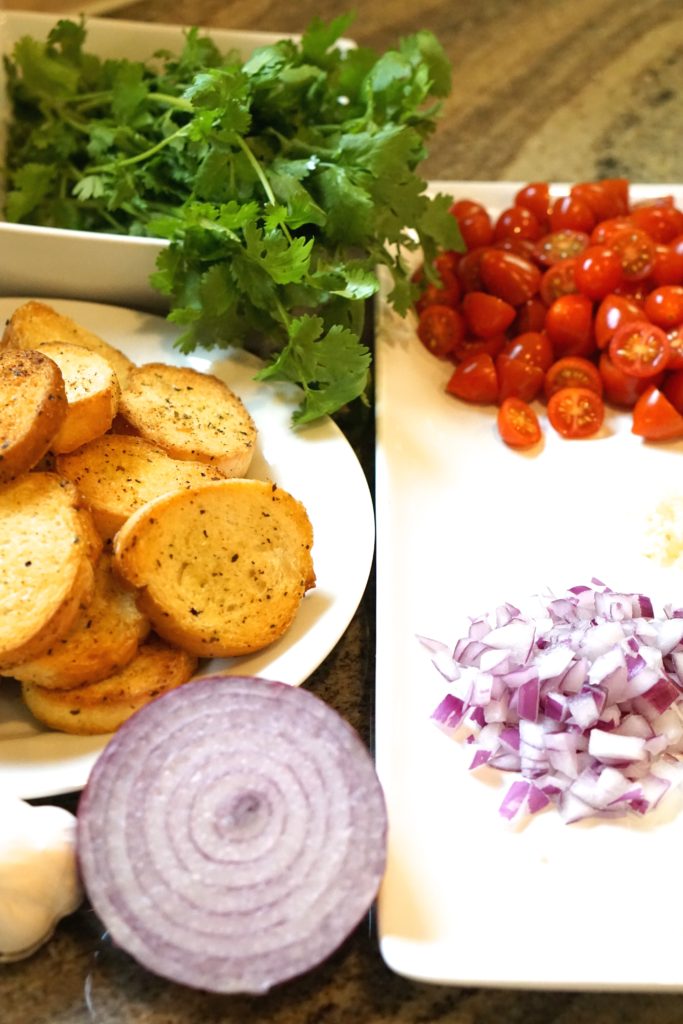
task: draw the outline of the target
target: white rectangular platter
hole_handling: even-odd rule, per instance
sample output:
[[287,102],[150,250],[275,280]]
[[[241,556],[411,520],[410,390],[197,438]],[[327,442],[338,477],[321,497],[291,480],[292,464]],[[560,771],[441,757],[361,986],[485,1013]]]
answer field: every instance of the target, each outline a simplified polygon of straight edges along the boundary
[[[390,827],[389,861],[378,909],[380,950],[387,964],[398,973],[420,980],[459,985],[575,989],[683,991],[683,904],[676,872],[683,845],[683,797],[676,787],[651,815],[565,825],[556,812],[545,812],[520,824],[510,824],[497,812],[511,778],[469,772],[467,752],[429,719],[446,690],[417,635],[455,642],[467,618],[550,588],[557,593],[597,577],[615,589],[646,592],[660,608],[666,601],[683,604],[683,571],[648,558],[648,522],[662,500],[683,495],[683,443],[647,444],[631,433],[630,415],[609,409],[603,431],[592,440],[565,441],[548,426],[540,406],[545,442],[528,454],[507,448],[498,437],[493,408],[464,405],[443,391],[452,367],[430,355],[415,337],[415,320],[400,321],[381,301],[378,310],[376,369],[377,660],[376,735],[378,769],[388,802]],[[483,202],[496,214],[512,203],[517,184],[442,182],[433,188]],[[683,186],[633,186],[632,198],[673,193],[681,206]]]

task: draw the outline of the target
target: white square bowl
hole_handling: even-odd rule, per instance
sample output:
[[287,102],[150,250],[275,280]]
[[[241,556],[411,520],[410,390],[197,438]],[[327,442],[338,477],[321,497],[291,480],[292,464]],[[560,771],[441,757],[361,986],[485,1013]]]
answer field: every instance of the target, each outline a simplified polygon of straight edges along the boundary
[[[161,311],[167,306],[167,300],[149,285],[149,275],[154,270],[157,254],[166,243],[157,239],[13,224],[0,219],[0,295],[60,296]],[[87,33],[86,50],[102,57],[126,57],[132,60],[148,59],[162,47],[178,53],[187,27],[90,18],[86,22]],[[26,35],[43,40],[59,19],[59,15],[14,11],[0,11],[0,55],[9,54],[17,40]],[[274,43],[287,35],[267,32],[206,30],[221,51],[237,51],[246,59],[257,47]],[[9,109],[5,86],[4,68],[0,67],[0,165],[4,159],[6,131]]]

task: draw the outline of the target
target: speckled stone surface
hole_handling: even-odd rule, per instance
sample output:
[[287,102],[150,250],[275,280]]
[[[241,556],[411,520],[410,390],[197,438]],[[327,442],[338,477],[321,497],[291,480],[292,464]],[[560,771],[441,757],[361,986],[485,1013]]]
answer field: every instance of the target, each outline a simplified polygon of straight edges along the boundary
[[[454,88],[424,167],[425,177],[488,180],[572,180],[619,174],[638,181],[683,181],[680,108],[683,100],[683,4],[678,0],[427,0],[388,0],[380,4],[357,0],[353,35],[359,42],[382,50],[418,27],[435,30],[454,64]],[[27,962],[0,967],[0,1024],[250,1024],[259,1020],[279,1024],[601,1024],[682,1024],[683,996],[475,990],[426,985],[393,975],[382,963],[370,919],[324,965],[260,998],[214,997],[180,988],[153,977],[111,946],[91,911],[85,908],[60,925],[52,942]],[[286,5],[269,0],[180,0],[145,0],[117,5],[114,16],[127,19],[300,32],[314,14],[328,18],[346,7],[337,0],[303,0]],[[370,745],[373,731],[374,592],[372,579],[367,595],[341,643],[307,684],[356,726]],[[114,9],[105,2],[65,5],[54,0],[20,0],[4,5],[54,11]],[[369,423],[353,437],[362,461],[372,477],[372,431]],[[557,956],[562,957],[561,930],[539,929],[539,941],[557,943]],[[498,941],[515,941],[505,907]],[[635,959],[639,942],[656,941],[656,936],[633,936]],[[591,908],[585,908],[587,935],[591,933]]]

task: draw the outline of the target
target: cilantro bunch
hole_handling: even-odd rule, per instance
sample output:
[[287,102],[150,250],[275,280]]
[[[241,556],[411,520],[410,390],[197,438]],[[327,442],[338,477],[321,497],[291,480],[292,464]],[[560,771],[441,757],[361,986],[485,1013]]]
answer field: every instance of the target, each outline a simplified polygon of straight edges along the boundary
[[378,290],[377,267],[386,266],[394,280],[389,301],[404,314],[414,297],[405,254],[421,246],[428,264],[440,247],[455,248],[461,243],[447,197],[428,198],[417,170],[450,83],[450,66],[436,38],[425,30],[401,41],[397,49],[379,56],[370,50],[337,45],[352,19],[343,16],[327,24],[316,19],[299,42],[286,40],[258,49],[248,60],[219,52],[211,40],[189,29],[180,54],[158,53],[147,62],[101,59],[86,51],[84,23],[60,19],[44,42],[24,36],[6,62],[12,118],[8,129],[6,215],[13,222],[160,237],[168,240],[151,281],[170,301],[169,319],[185,328],[177,344],[184,351],[241,344],[267,358],[260,378],[293,381],[303,388],[303,400],[294,420],[303,424],[367,394],[371,355],[362,340],[365,304]]

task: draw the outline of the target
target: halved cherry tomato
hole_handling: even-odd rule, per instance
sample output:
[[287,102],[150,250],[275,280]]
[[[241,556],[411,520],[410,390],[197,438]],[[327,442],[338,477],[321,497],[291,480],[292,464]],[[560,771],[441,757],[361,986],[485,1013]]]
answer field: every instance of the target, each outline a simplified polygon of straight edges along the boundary
[[420,267],[412,276],[412,280],[417,284],[424,285],[423,290],[414,305],[418,313],[429,305],[439,304],[456,307],[460,298],[461,288],[456,272],[456,263],[447,252],[436,257],[434,261],[434,267],[439,283],[430,281],[424,284],[426,277],[424,267]]
[[464,297],[462,303],[462,310],[470,330],[476,335],[483,338],[494,336],[505,331],[515,318],[515,311],[514,307],[500,298],[482,291],[470,291]]
[[668,285],[657,288],[650,292],[645,302],[644,310],[648,318],[655,324],[665,330],[670,330],[683,323],[683,286]]
[[614,294],[609,294],[603,299],[595,315],[594,328],[596,343],[599,349],[605,349],[608,345],[615,332],[622,324],[643,319],[643,312],[638,303],[627,297]]
[[467,359],[457,365],[446,386],[446,391],[455,396],[470,402],[490,404],[496,402],[498,395],[498,384],[495,366],[492,357],[486,353],[481,353]]
[[648,440],[672,440],[683,436],[683,417],[664,394],[652,384],[640,397],[636,403],[633,412],[632,432]]
[[680,253],[673,243],[667,246],[659,244],[655,246],[655,257],[651,275],[651,279],[654,285],[658,286],[670,284],[677,285],[683,284],[683,246]]
[[542,436],[539,422],[535,412],[528,403],[518,398],[508,397],[502,402],[497,415],[498,430],[503,441],[511,447],[528,447],[539,442]]
[[552,346],[546,333],[541,331],[529,331],[517,335],[507,343],[503,351],[511,358],[525,361],[541,367],[545,372],[551,366],[554,356]]
[[594,348],[592,312],[592,303],[587,297],[579,294],[562,295],[548,309],[545,328],[557,356],[580,355],[585,356],[591,354]]
[[629,218],[636,227],[644,231],[656,242],[666,244],[673,240],[683,229],[683,213],[673,206],[650,204],[636,207],[632,210]]
[[497,219],[494,229],[494,241],[499,241],[504,239],[513,238],[536,240],[541,236],[542,230],[537,218],[529,209],[518,205],[504,210]]
[[683,368],[670,373],[668,373],[661,389],[665,396],[678,412],[683,414]]
[[498,397],[499,401],[512,396],[520,398],[525,401],[532,401],[539,393],[544,383],[544,372],[541,367],[530,362],[501,353],[496,359],[496,367],[498,383]]
[[518,307],[516,320],[512,329],[518,333],[535,332],[540,331],[544,328],[547,310],[546,306],[540,298],[535,296],[523,303]]
[[575,387],[566,387],[555,392],[548,401],[547,412],[549,421],[555,430],[566,438],[584,438],[594,434],[601,428],[604,418],[604,404],[602,398],[594,391],[587,388]]
[[666,334],[662,329],[646,321],[642,320],[623,324],[614,334],[609,344],[609,354],[612,362],[626,373],[639,378],[652,378],[667,367],[670,351],[670,344]]
[[458,344],[465,337],[465,324],[464,319],[459,312],[449,306],[435,305],[426,306],[419,315],[417,331],[418,337],[425,347],[437,357],[445,359],[451,355]]
[[463,292],[484,289],[484,283],[481,274],[480,266],[483,255],[489,249],[485,246],[480,246],[463,255],[462,259],[459,262],[456,272],[459,281]]
[[534,182],[528,184],[518,191],[515,197],[515,204],[531,211],[541,226],[549,221],[551,206],[549,186],[548,182]]
[[634,406],[640,395],[653,383],[661,382],[663,374],[653,379],[646,379],[633,377],[614,365],[606,350],[600,353],[599,370],[604,386],[604,397],[610,402],[616,405],[630,408]]
[[590,234],[596,224],[596,218],[590,206],[578,196],[572,194],[557,198],[553,204],[550,217],[550,223],[551,231],[573,230]]
[[541,276],[540,270],[532,262],[511,252],[490,248],[481,257],[480,270],[485,286],[488,291],[514,306],[517,306],[534,296],[538,290]]
[[603,220],[628,213],[628,183],[621,179],[613,179],[596,182],[581,182],[571,187],[570,194],[586,203],[592,210],[597,221]]
[[591,300],[601,300],[621,284],[623,277],[621,261],[617,253],[605,245],[591,245],[577,258],[574,276],[577,289]]
[[450,211],[457,220],[463,240],[468,250],[478,247],[489,245],[493,238],[493,226],[489,213],[482,204],[469,200],[459,200],[452,204]]
[[547,400],[558,390],[569,387],[587,388],[594,391],[601,396],[603,392],[603,382],[598,369],[595,364],[586,358],[573,356],[559,359],[547,370],[544,381],[544,393]]
[[466,337],[456,345],[450,357],[457,361],[463,361],[474,355],[482,353],[486,353],[494,359],[504,348],[508,341],[507,335],[500,334],[486,338]]
[[683,369],[683,324],[679,324],[678,326],[667,331],[667,336],[670,348],[669,358],[667,364],[667,371],[675,371]]
[[616,233],[608,242],[609,246],[619,257],[624,278],[630,282],[643,280],[648,277],[653,268],[655,259],[655,243],[645,232],[635,227],[630,227]]
[[609,245],[613,237],[625,230],[631,229],[632,225],[627,215],[619,215],[599,222],[596,226],[591,234],[590,243]]
[[545,270],[541,279],[539,291],[544,302],[548,307],[558,298],[563,295],[577,293],[578,289],[575,277],[575,272],[579,259],[570,257],[552,265]]
[[564,259],[579,256],[588,246],[590,242],[590,237],[587,233],[568,229],[554,231],[542,237],[536,244],[536,259],[543,265],[550,266]]

